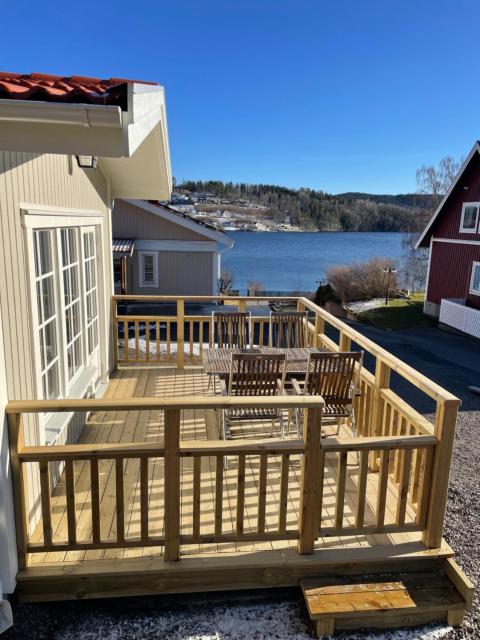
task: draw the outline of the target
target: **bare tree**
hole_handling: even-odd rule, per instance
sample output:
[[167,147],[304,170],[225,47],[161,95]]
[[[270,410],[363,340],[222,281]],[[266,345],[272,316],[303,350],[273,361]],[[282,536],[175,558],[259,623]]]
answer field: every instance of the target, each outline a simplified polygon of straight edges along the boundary
[[[457,161],[452,156],[446,156],[440,160],[438,167],[431,165],[424,165],[416,171],[417,193],[431,196],[430,206],[426,209],[425,224],[451,185],[463,162],[463,158]],[[415,248],[419,236],[418,232],[411,231],[403,240],[403,252],[401,274],[403,286],[413,292],[423,290],[426,282],[428,259],[428,250]]]
[[232,292],[232,287],[234,280],[234,275],[230,270],[224,269],[221,272],[218,284],[219,291],[220,295],[230,295]]
[[249,296],[253,296],[260,292],[265,291],[265,287],[264,286],[261,282],[257,281],[248,281],[247,286],[248,294]]
[[416,171],[417,193],[431,195],[432,196],[432,209],[437,206],[441,198],[447,191],[460,168],[463,162],[463,158],[457,161],[452,156],[446,156],[440,160],[438,167],[431,165],[424,165]]

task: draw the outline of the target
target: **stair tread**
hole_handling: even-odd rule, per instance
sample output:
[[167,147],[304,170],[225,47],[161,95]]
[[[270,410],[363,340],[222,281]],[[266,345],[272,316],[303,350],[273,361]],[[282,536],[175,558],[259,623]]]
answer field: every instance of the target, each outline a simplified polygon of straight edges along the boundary
[[336,579],[328,578],[310,578],[302,581],[302,587],[310,617],[314,620],[328,617],[337,618],[349,616],[366,617],[380,613],[385,616],[401,613],[410,614],[461,609],[465,607],[465,601],[445,574],[439,570],[434,572],[391,574],[369,577],[353,576],[343,576]]

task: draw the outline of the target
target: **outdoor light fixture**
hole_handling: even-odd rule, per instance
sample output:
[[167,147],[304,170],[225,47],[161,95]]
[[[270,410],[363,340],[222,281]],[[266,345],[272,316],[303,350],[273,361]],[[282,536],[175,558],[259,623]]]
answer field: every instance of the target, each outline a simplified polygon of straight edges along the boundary
[[95,169],[97,166],[98,159],[96,156],[82,155],[76,155],[77,162],[79,167],[85,169]]
[[390,268],[385,268],[382,270],[386,273],[388,273],[387,284],[385,300],[385,305],[388,305],[390,290],[390,282],[391,274],[396,272],[396,268],[392,267],[388,267]]

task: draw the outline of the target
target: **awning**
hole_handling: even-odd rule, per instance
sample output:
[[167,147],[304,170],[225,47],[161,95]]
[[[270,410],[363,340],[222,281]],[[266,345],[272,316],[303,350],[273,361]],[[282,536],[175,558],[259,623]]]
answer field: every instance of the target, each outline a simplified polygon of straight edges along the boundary
[[132,256],[134,248],[134,239],[112,239],[112,251],[114,255],[119,257],[126,256]]

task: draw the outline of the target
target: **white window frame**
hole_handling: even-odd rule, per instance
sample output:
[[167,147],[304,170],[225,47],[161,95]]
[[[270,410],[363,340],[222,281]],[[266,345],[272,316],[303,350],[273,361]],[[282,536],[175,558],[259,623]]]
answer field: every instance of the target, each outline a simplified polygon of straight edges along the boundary
[[472,263],[472,269],[470,282],[469,293],[475,295],[480,296],[480,289],[474,289],[473,284],[474,282],[475,272],[477,268],[480,268],[480,262],[477,261]]
[[[95,352],[99,347],[99,311],[98,288],[98,274],[97,257],[96,236],[94,227],[82,227],[80,232],[82,257],[83,266],[84,298],[85,336],[85,348],[87,360],[91,358]],[[85,254],[85,238],[93,234],[93,253],[88,258]],[[92,273],[94,274],[95,284],[88,289],[87,286],[87,269],[89,264],[92,265]],[[96,315],[89,319],[88,314],[88,296],[94,299]],[[90,333],[96,337],[95,345],[90,350]]]
[[[480,202],[464,202],[462,206],[462,212],[460,226],[460,233],[465,233],[476,234],[478,229],[480,213]],[[465,211],[466,207],[477,207],[477,213],[476,217],[475,226],[472,230],[464,227],[464,223]]]
[[[97,262],[97,290],[100,356],[99,365],[101,378],[108,376],[110,366],[109,355],[109,333],[108,314],[110,289],[106,290],[104,281],[106,272],[110,266],[111,253],[107,253],[103,245],[105,218],[99,210],[77,209],[22,203],[20,207],[22,218],[22,225],[25,230],[24,237],[30,275],[28,280],[32,318],[32,335],[34,366],[35,396],[42,399],[43,395],[42,379],[40,374],[41,364],[40,343],[38,330],[39,322],[35,282],[33,229],[49,229],[53,231],[59,228],[74,227],[90,227],[95,229],[96,252]],[[59,398],[68,397],[68,390],[63,383],[65,377],[63,356],[60,360],[59,383]],[[63,300],[63,291],[58,280],[56,287],[56,294],[59,300]],[[61,335],[57,335],[59,353],[62,348],[61,341]],[[63,322],[58,322],[60,333],[64,332]],[[45,438],[39,431],[40,443]],[[55,239],[58,234],[54,233]]]
[[[138,251],[139,269],[139,286],[143,288],[159,288],[159,255],[158,251]],[[149,256],[153,257],[154,278],[153,282],[149,282],[145,281],[144,274],[144,256]]]

